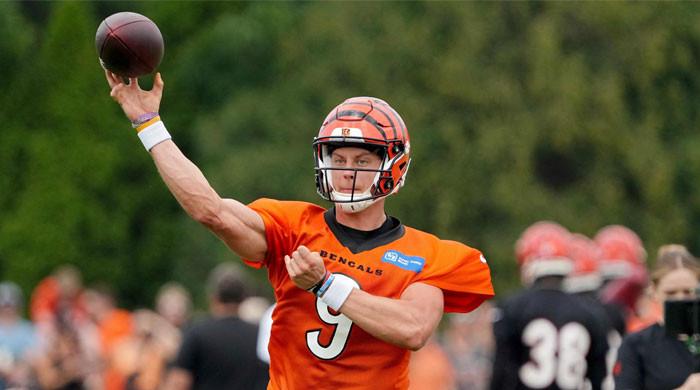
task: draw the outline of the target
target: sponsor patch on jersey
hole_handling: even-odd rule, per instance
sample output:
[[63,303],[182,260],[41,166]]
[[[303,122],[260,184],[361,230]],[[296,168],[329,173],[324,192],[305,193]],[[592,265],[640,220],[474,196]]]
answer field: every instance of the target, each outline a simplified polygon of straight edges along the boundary
[[421,272],[425,264],[425,259],[420,257],[413,256],[409,256],[401,253],[395,250],[387,250],[382,257],[382,262],[389,263],[399,267],[406,270],[418,273]]

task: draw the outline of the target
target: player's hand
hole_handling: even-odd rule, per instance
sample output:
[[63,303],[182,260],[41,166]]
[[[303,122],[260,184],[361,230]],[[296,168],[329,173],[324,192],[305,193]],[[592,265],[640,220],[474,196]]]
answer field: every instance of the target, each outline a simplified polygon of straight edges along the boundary
[[297,287],[307,290],[324,278],[326,271],[323,260],[317,252],[312,252],[303,245],[297,248],[291,255],[285,255],[284,259],[288,273],[290,277]]
[[153,112],[158,112],[162,95],[164,83],[159,72],[157,73],[154,80],[153,88],[149,91],[142,90],[139,86],[137,78],[130,78],[128,84],[124,83],[121,77],[111,72],[105,70],[107,80],[111,89],[110,96],[121,105],[124,112],[130,121],[135,121],[140,115]]
[[681,387],[680,387],[675,390],[695,390],[700,389],[700,373],[694,373],[696,374],[691,374]]

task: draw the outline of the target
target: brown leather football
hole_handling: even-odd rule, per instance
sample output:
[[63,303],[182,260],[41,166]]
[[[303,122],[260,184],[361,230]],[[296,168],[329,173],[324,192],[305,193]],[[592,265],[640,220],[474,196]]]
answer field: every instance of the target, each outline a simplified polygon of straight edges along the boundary
[[118,75],[125,77],[137,77],[151,73],[155,70],[162,60],[164,52],[164,42],[160,31],[154,22],[141,14],[130,12],[119,12],[104,19],[99,26],[95,38],[96,47],[101,64],[106,69]]

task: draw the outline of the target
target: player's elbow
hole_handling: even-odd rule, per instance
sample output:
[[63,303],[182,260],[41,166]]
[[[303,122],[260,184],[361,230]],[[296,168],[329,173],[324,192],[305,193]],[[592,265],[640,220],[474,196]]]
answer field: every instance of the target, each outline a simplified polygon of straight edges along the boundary
[[[410,318],[403,330],[404,342],[404,347],[413,351],[417,351],[427,344],[434,331],[438,321],[432,321],[424,315],[425,313],[415,312]],[[437,316],[439,322],[439,315],[438,317]]]
[[403,347],[412,351],[416,351],[422,348],[427,342],[430,337],[430,332],[426,331],[425,327],[421,326],[421,324],[416,324],[413,326],[407,327],[404,332],[402,345]]
[[427,342],[429,338],[419,332],[417,332],[406,338],[405,343],[405,348],[406,348],[412,351],[416,351],[422,348]]

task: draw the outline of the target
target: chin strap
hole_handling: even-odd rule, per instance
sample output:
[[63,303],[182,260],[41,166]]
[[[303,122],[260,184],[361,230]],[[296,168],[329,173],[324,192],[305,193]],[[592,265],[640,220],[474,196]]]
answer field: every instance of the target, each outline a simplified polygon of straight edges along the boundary
[[335,203],[336,206],[342,210],[347,213],[356,213],[362,211],[366,209],[374,203],[377,199],[371,199],[369,200],[361,201],[357,202],[345,203]]

